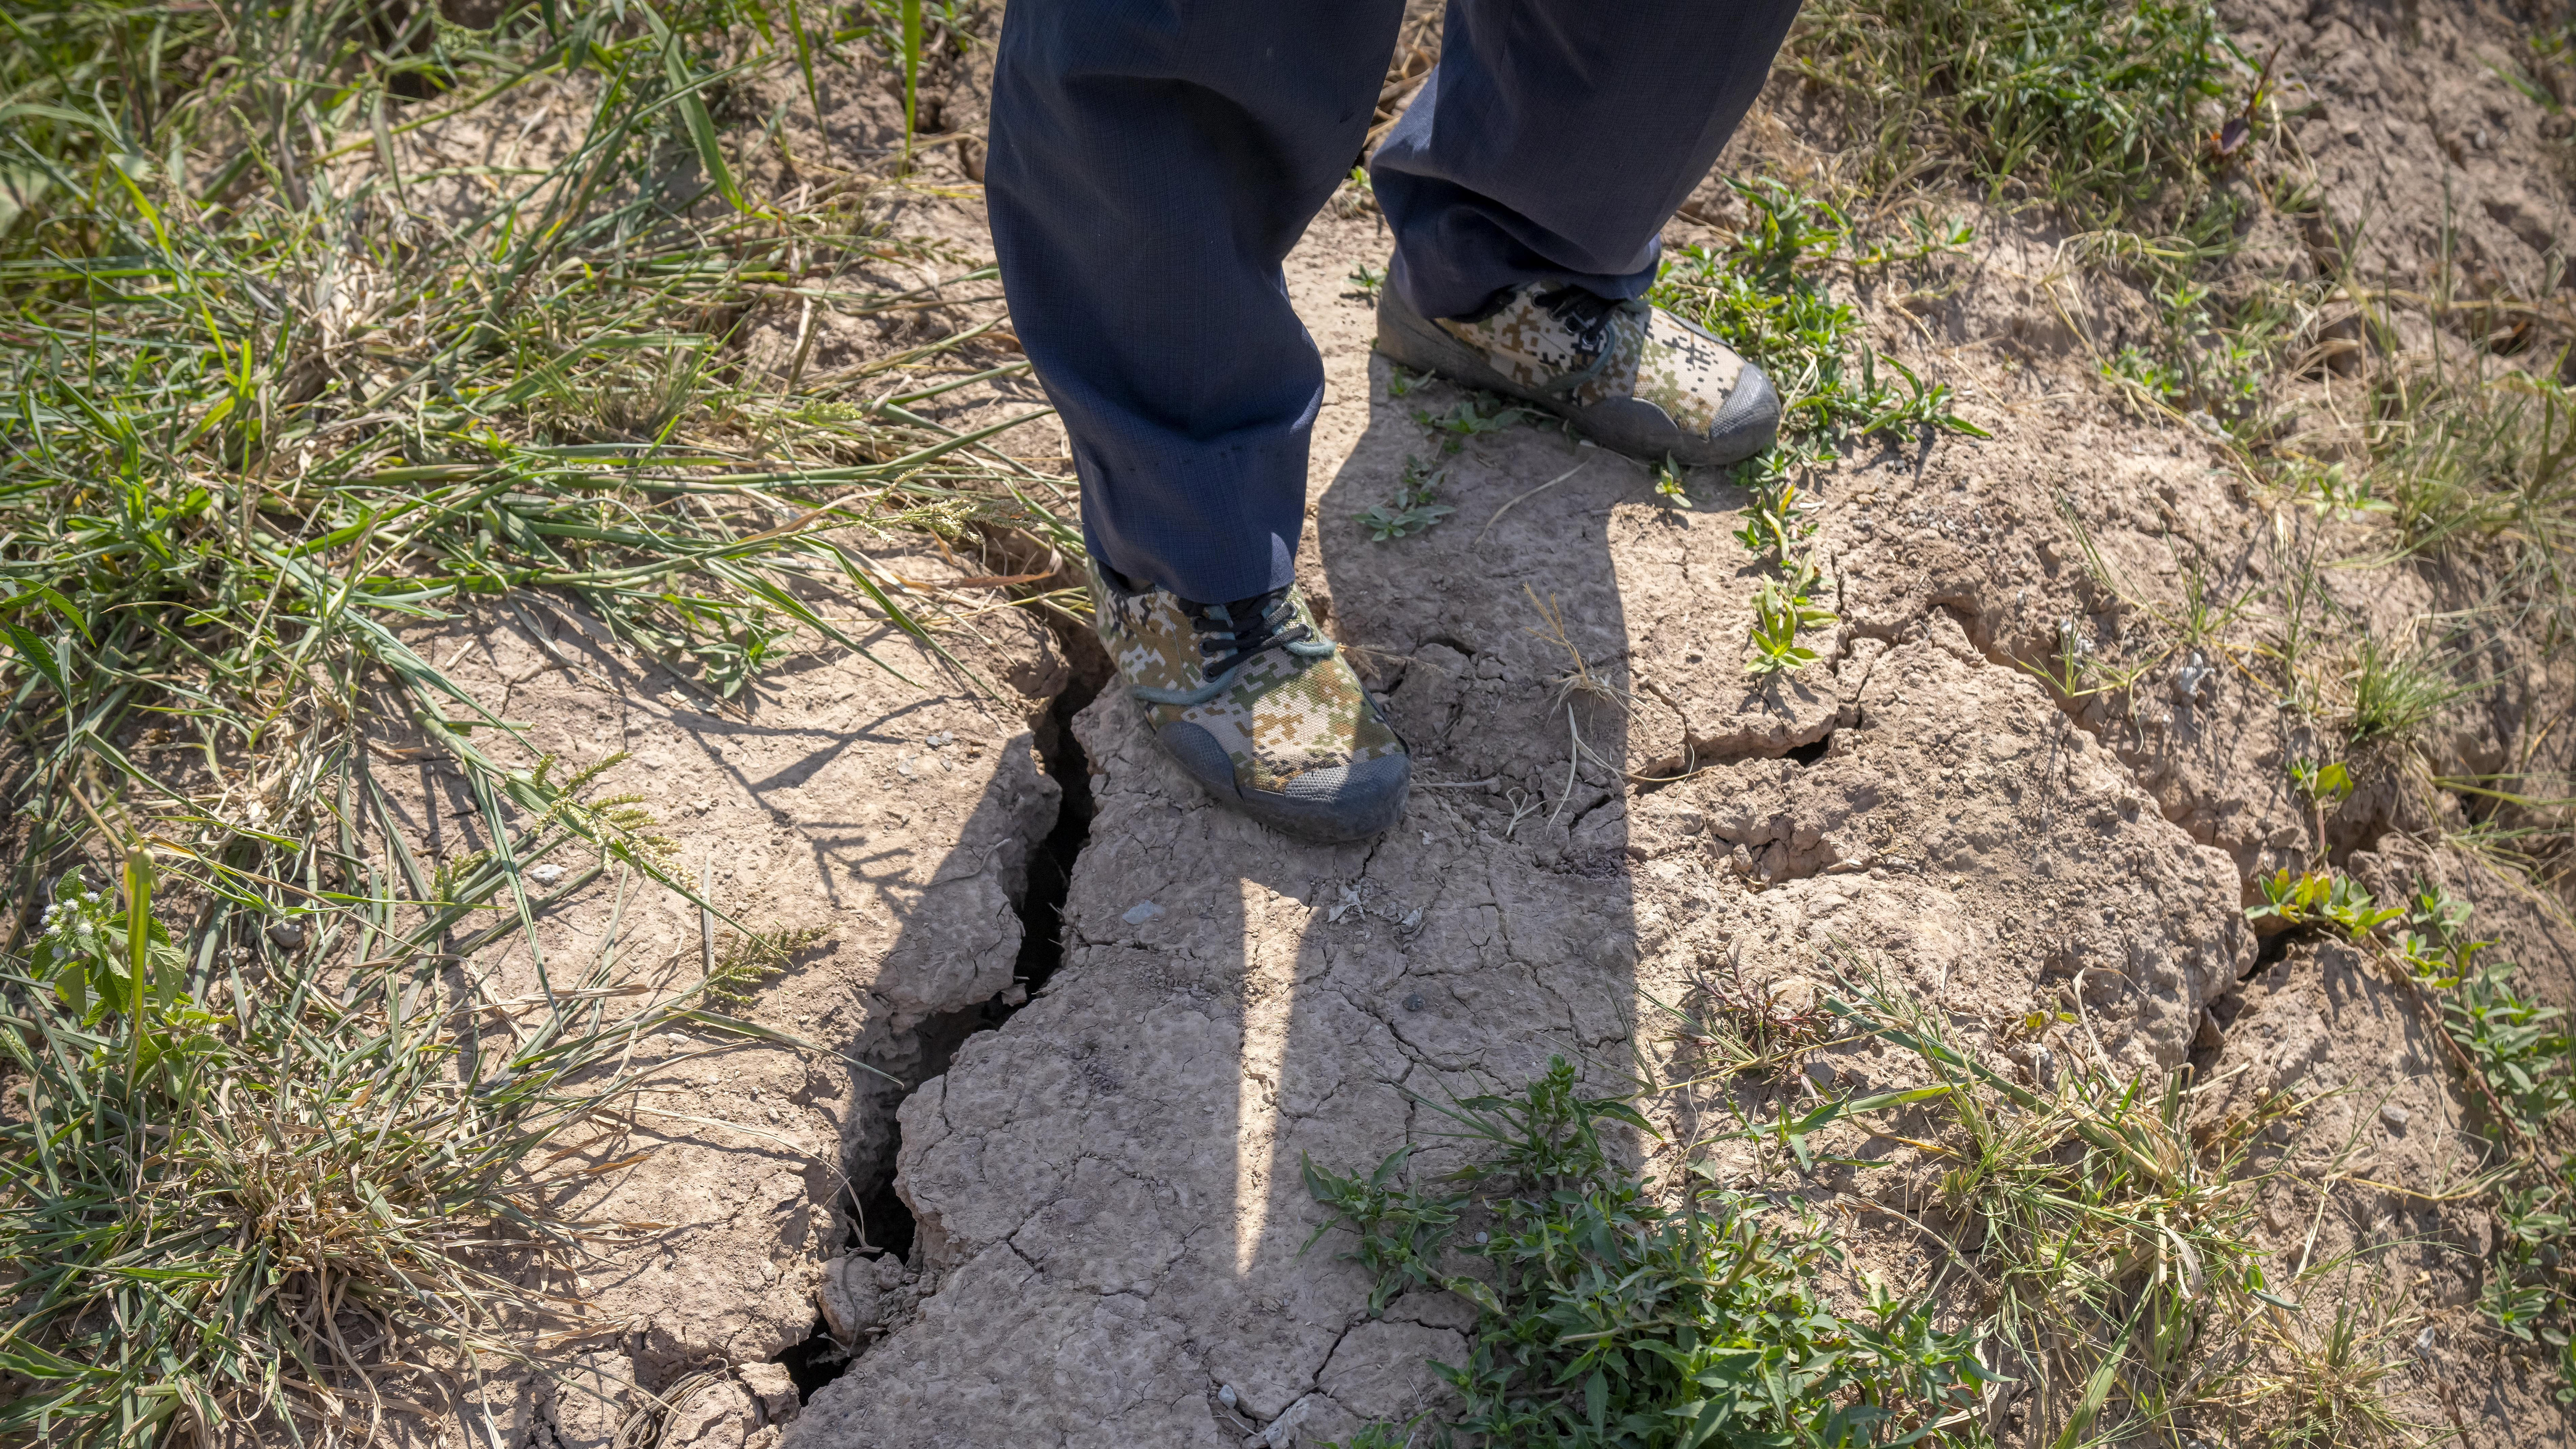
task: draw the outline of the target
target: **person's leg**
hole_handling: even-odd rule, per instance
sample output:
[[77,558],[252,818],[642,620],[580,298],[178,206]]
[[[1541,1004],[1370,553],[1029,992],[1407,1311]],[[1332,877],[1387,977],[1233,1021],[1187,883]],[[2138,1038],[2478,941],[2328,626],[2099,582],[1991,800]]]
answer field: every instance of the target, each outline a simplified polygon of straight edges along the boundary
[[1661,227],[1706,173],[1759,91],[1797,9],[1797,0],[1449,0],[1441,58],[1425,87],[1378,152],[1371,167],[1374,191],[1396,235],[1391,283],[1424,318],[1476,315],[1506,290],[1529,283],[1571,284],[1609,300],[1640,298],[1655,277]]
[[1410,761],[1400,741],[1293,587],[1292,561],[1302,533],[1309,441],[1324,382],[1319,355],[1290,304],[1280,263],[1360,150],[1401,15],[1401,0],[1011,0],[998,53],[986,180],[996,250],[1017,333],[1063,417],[1078,465],[1099,632],[1128,694],[1161,746],[1216,799],[1283,830],[1331,841],[1366,838],[1399,819],[1409,790]]
[[1160,585],[1189,600],[1230,603],[1288,585],[1303,522],[1309,438],[1323,389],[1320,358],[1287,297],[1280,263],[1360,151],[1401,16],[1401,0],[1316,0],[1294,5],[1224,0],[1011,0],[997,53],[986,182],[996,252],[1016,331],[1066,425],[1081,480],[1085,534],[1093,555],[1138,584]]

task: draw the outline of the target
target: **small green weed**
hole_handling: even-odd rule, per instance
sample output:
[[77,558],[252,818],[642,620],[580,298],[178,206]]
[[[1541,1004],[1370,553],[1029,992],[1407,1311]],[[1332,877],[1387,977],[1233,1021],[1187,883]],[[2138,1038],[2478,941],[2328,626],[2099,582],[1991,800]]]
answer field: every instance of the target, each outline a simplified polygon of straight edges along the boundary
[[2392,512],[2394,505],[2375,495],[2370,471],[2350,469],[2344,462],[2322,463],[2305,459],[2287,460],[2273,475],[2288,496],[2325,518],[2348,520]]
[[1904,237],[1882,237],[1872,242],[1853,260],[1857,267],[1883,268],[1964,254],[1973,240],[1974,227],[1962,217],[1953,215],[1938,222],[1919,210],[1909,213],[1904,220]]
[[2311,863],[2322,862],[2328,851],[2326,814],[2354,794],[2355,785],[2346,766],[2340,761],[2322,763],[2302,757],[2293,760],[2288,768],[2293,788],[2306,800],[2313,829],[2315,854]]
[[1802,500],[1795,481],[1784,477],[1758,481],[1752,489],[1745,511],[1746,522],[1733,535],[1748,552],[1767,557],[1774,566],[1787,567],[1794,554],[1818,528],[1813,514],[1817,504],[1811,499]]
[[1798,669],[1820,657],[1814,650],[1798,643],[1800,631],[1838,622],[1835,613],[1811,603],[1807,595],[1781,580],[1766,578],[1759,584],[1754,603],[1755,615],[1750,632],[1747,672],[1761,678]]
[[1779,447],[1739,466],[1738,477],[1750,486],[1833,458],[1842,438],[1898,434],[1929,428],[1985,437],[1982,430],[1955,415],[1947,385],[1926,383],[1912,370],[1867,348],[1857,308],[1834,298],[1822,278],[1834,268],[1886,261],[1886,252],[1854,254],[1850,222],[1834,204],[1771,178],[1730,182],[1752,214],[1752,226],[1723,249],[1689,246],[1669,257],[1648,300],[1694,322],[1765,367],[1781,392],[1783,412]]
[[1387,279],[1386,269],[1363,264],[1348,274],[1347,279],[1352,284],[1353,294],[1371,303],[1378,301]]
[[1685,507],[1689,506],[1689,498],[1682,470],[1669,455],[1655,469],[1655,491],[1659,499],[1674,506]]
[[2341,762],[2320,763],[2303,757],[2292,761],[2288,768],[2294,785],[2315,807],[2321,808],[2339,803],[2350,796],[2355,788],[2346,766]]
[[2406,906],[2377,906],[2372,894],[2346,875],[2330,870],[2295,872],[2285,866],[2270,876],[2258,878],[2257,885],[2265,901],[2245,909],[2248,920],[2277,919],[2289,927],[2331,926],[2341,930],[2355,943],[2367,938],[2384,926],[2407,917]]
[[2170,404],[2179,404],[2185,395],[2185,384],[2179,368],[2134,344],[2126,344],[2109,360],[2102,364],[2104,375],[2112,381],[2127,384],[2157,401]]
[[1408,456],[1402,471],[1395,496],[1356,515],[1357,521],[1370,532],[1373,541],[1386,542],[1426,530],[1454,511],[1454,507],[1436,502],[1435,495],[1443,474]]
[[2499,1231],[2495,1257],[2478,1304],[2496,1330],[2515,1342],[2554,1349],[2559,1357],[2559,1403],[2576,1401],[2576,1249],[2570,1213],[2576,1202],[2576,1155],[2559,1154],[2553,1167],[2543,1139],[2576,1105],[2576,1039],[2562,1010],[2540,1005],[2514,990],[2512,962],[2479,963],[2494,944],[2469,932],[2471,907],[2424,882],[2398,942],[2399,958],[2416,984],[2438,1001],[2438,1015],[2459,1064],[2486,1105],[2489,1135],[2512,1138],[2523,1150],[2503,1168],[2493,1215]]
[[2527,1344],[2539,1342],[2544,1333],[2562,1344],[2568,1336],[2555,1328],[2570,1304],[2557,1272],[2576,1248],[2576,1225],[2569,1213],[2576,1159],[2562,1161],[2559,1172],[2521,1186],[2501,1189],[2493,1216],[2500,1237],[2494,1265],[2478,1304],[2499,1330]]
[[[1717,1189],[1694,1173],[1656,1184],[1618,1166],[1601,1138],[1603,1127],[1652,1130],[1627,1100],[1581,1096],[1572,1067],[1559,1057],[1520,1097],[1473,1097],[1439,1109],[1481,1155],[1433,1189],[1400,1185],[1412,1148],[1398,1150],[1365,1179],[1304,1164],[1307,1188],[1333,1215],[1311,1241],[1340,1226],[1358,1237],[1352,1256],[1374,1276],[1373,1312],[1407,1289],[1442,1288],[1471,1300],[1478,1312],[1467,1362],[1432,1366],[1460,1393],[1464,1411],[1445,1432],[1492,1444],[1549,1444],[1571,1449],[1768,1443],[1823,1449],[1946,1441],[1966,1423],[1986,1375],[1967,1335],[1937,1331],[1929,1304],[1903,1302],[1875,1285],[1861,1314],[1844,1318],[1818,1293],[1817,1276],[1839,1256],[1823,1225],[1766,1212],[1763,1200]],[[1486,1228],[1464,1243],[1458,1231],[1471,1218]],[[1467,1272],[1463,1258],[1482,1259],[1488,1276]]]
[[2445,1025],[2507,1111],[2532,1133],[2576,1103],[2576,1065],[2569,1058],[2576,1045],[2563,1024],[2564,1012],[2519,996],[2508,981],[2516,969],[2509,961],[2458,975],[2457,986],[2443,997]]
[[1443,455],[1454,455],[1471,439],[1508,428],[1531,416],[1526,410],[1510,406],[1486,394],[1475,394],[1458,401],[1447,413],[1435,415],[1426,409],[1415,409],[1411,416],[1415,423],[1431,431],[1439,443]]
[[2107,377],[2132,384],[2156,401],[2174,409],[2203,411],[2222,426],[2242,429],[2253,417],[2271,370],[2272,352],[2263,318],[2221,316],[2206,285],[2178,274],[2157,291],[2161,312],[2161,340],[2152,354],[2130,344],[2104,367]]

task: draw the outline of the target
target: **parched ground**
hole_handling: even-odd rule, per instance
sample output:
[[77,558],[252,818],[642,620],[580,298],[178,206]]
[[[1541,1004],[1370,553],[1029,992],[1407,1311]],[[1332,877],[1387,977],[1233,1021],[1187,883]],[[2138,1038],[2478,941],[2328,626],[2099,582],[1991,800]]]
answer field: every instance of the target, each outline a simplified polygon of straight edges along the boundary
[[[2033,672],[2067,631],[2155,639],[2196,571],[2268,599],[2303,558],[2362,553],[2351,530],[2266,495],[2204,430],[2127,407],[2098,369],[2150,316],[2135,290],[2079,266],[2046,220],[1962,201],[1976,240],[1927,295],[1884,281],[1859,290],[1875,344],[1960,389],[1962,413],[1992,433],[1861,452],[1822,478],[1817,549],[1842,620],[1803,672],[1755,684],[1740,665],[1758,569],[1730,535],[1745,497],[1712,475],[1676,505],[1644,466],[1535,425],[1481,435],[1448,457],[1426,422],[1465,395],[1391,377],[1352,272],[1385,262],[1385,231],[1362,204],[1328,210],[1287,263],[1290,292],[1327,361],[1301,580],[1418,753],[1414,803],[1382,841],[1332,849],[1288,843],[1210,805],[1137,727],[1092,655],[1026,612],[980,613],[959,657],[1016,698],[985,697],[900,640],[882,641],[922,688],[818,651],[741,718],[640,673],[569,620],[479,619],[428,642],[576,762],[620,743],[634,755],[607,784],[646,791],[675,822],[676,858],[754,928],[822,931],[751,1012],[809,1045],[676,1041],[620,1131],[582,1149],[605,1166],[588,1213],[629,1223],[586,1286],[614,1331],[587,1341],[571,1387],[526,1377],[487,1394],[503,1444],[609,1446],[632,1405],[709,1365],[738,1367],[663,1429],[661,1443],[710,1446],[1313,1445],[1440,1405],[1427,1360],[1463,1355],[1466,1305],[1416,1293],[1371,1318],[1366,1278],[1317,1227],[1300,1164],[1359,1168],[1411,1143],[1426,1175],[1450,1152],[1418,1103],[1519,1086],[1559,1054],[1605,1085],[1674,1058],[1660,1012],[1723,978],[1808,990],[1865,961],[1997,1058],[2036,1072],[2024,1018],[2072,1012],[2044,1045],[2127,1072],[2192,1066],[2215,1114],[2274,1091],[2340,1089],[2270,1153],[2319,1166],[2265,1189],[2265,1248],[2287,1263],[2369,1257],[2337,1287],[2421,1319],[2395,1396],[2420,1421],[2484,1440],[2566,1441],[2546,1360],[2500,1351],[2473,1308],[2493,1230],[2482,1208],[2443,1195],[2481,1163],[2435,1022],[2356,950],[2314,938],[2259,941],[2244,912],[2258,878],[2320,849],[2386,900],[2442,880],[2550,1000],[2576,1000],[2576,941],[2559,902],[2445,843],[2472,802],[2422,782],[2566,758],[2570,664],[2503,630],[2480,640],[2496,684],[2450,709],[2413,758],[2364,761],[2363,788],[2318,827],[2286,771],[2319,741],[2246,667],[2277,617],[2257,602],[2214,662],[2177,651],[2125,697],[2061,701]],[[2352,246],[2391,287],[2452,256],[2477,287],[2562,308],[2568,194],[2547,109],[2480,76],[2531,25],[2505,8],[2246,3],[2227,15],[2250,52],[2276,45],[2323,219],[2258,221],[2247,265],[2313,269]],[[1840,1223],[1860,1268],[1920,1288],[1935,1265],[1885,1210],[1919,1211],[1935,1170],[1907,1146],[1854,1132],[1836,1148],[1889,1166],[1820,1171],[1803,1196]],[[940,145],[893,223],[979,256],[976,67],[944,76]],[[2481,597],[2472,572],[2386,561],[2314,572],[2344,615],[2393,633]],[[1725,165],[1821,166],[1806,95],[1785,75]],[[1356,521],[1416,460],[1443,466],[1448,519],[1417,537],[1376,543]],[[693,964],[701,925],[675,902],[616,925],[628,952]],[[548,953],[595,951],[611,932],[616,883],[600,881],[549,922]],[[809,155],[883,139],[884,95],[848,100],[837,133],[786,130]],[[1070,860],[1059,942],[1026,940],[1032,878]],[[1865,1043],[1823,1056],[1828,1081],[1902,1082],[1907,1064]],[[2303,406],[2322,433],[2360,403],[2321,360]],[[817,367],[905,341],[827,318]],[[1046,423],[1005,435],[1006,452],[1060,466],[1062,442]],[[426,840],[444,814],[438,777],[403,783]],[[1712,184],[1671,239],[1704,240],[1726,204]],[[785,368],[785,317],[763,320],[748,355]],[[479,963],[497,997],[530,989],[508,957]],[[969,392],[943,417],[980,419],[1013,399]],[[972,570],[928,556],[909,566],[934,583]]]
[[[618,646],[578,613],[473,615],[410,640],[568,771],[622,755],[591,788],[653,803],[673,874],[699,887],[720,918],[620,867],[586,881],[579,860],[531,866],[557,894],[538,900],[535,942],[559,991],[611,961],[642,989],[659,989],[739,957],[742,929],[787,937],[793,964],[740,985],[741,1002],[716,1001],[777,1036],[762,1040],[714,1026],[646,1036],[631,1057],[638,1079],[551,1154],[566,1192],[552,1205],[569,1219],[598,1225],[590,1257],[567,1289],[585,1308],[559,1365],[488,1377],[469,1407],[509,1444],[615,1444],[639,1397],[710,1366],[748,1365],[744,1384],[714,1383],[691,1399],[710,1434],[761,1427],[760,1396],[792,1410],[793,1380],[773,1359],[812,1336],[826,1262],[850,1242],[908,1247],[908,1220],[866,1222],[892,1149],[892,1108],[1015,986],[1032,863],[1061,809],[1037,743],[1069,674],[1047,628],[1016,609],[976,620],[979,637],[946,637],[951,663],[891,629],[861,639],[887,668],[834,648],[789,659],[745,708],[689,687]],[[416,858],[448,861],[487,844],[455,770],[398,739],[381,743],[373,771]],[[480,951],[452,985],[492,1004],[496,1021],[544,996],[528,946],[510,931],[510,944]],[[961,576],[937,555],[880,555],[893,573],[932,586]],[[452,1420],[401,1425],[426,1444],[453,1432]]]

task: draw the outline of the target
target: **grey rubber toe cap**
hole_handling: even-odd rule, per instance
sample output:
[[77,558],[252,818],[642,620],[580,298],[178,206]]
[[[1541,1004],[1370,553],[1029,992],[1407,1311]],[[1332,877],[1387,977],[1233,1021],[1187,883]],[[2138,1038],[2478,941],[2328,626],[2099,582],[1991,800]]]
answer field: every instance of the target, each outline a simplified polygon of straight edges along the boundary
[[[1742,461],[1774,445],[1783,405],[1774,383],[1748,358],[1736,384],[1705,433],[1689,432],[1657,405],[1634,396],[1612,398],[1589,406],[1572,406],[1561,399],[1535,393],[1496,372],[1479,352],[1417,313],[1391,286],[1381,289],[1376,349],[1398,363],[1519,399],[1568,419],[1576,430],[1613,449],[1650,462],[1667,457],[1689,466],[1718,466]],[[1704,328],[1684,322],[1694,332],[1710,337]]]
[[1747,359],[1734,389],[1706,433],[1707,454],[1714,460],[1730,462],[1746,458],[1774,446],[1783,406],[1774,384],[1758,365]]
[[1238,785],[1231,761],[1207,730],[1186,721],[1173,721],[1157,731],[1158,742],[1211,796],[1286,834],[1327,844],[1360,840],[1382,833],[1398,821],[1409,793],[1411,760],[1404,754],[1307,771],[1292,778],[1283,792],[1247,790]]

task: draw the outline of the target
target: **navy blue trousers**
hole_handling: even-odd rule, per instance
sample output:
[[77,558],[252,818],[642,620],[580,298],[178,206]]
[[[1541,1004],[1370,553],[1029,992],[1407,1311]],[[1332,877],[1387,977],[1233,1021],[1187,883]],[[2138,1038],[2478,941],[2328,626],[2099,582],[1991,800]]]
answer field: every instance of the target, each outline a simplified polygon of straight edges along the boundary
[[[1322,362],[1286,295],[1281,261],[1359,157],[1402,15],[1403,0],[1010,0],[997,54],[986,178],[991,226],[1014,325],[1071,437],[1090,551],[1121,572],[1201,602],[1230,602],[1288,584],[1302,528],[1310,433],[1322,397]],[[1430,80],[1373,159],[1370,178],[1396,241],[1390,283],[1427,317],[1469,315],[1512,286],[1543,280],[1577,284],[1614,299],[1640,296],[1655,277],[1661,226],[1707,172],[1764,81],[1798,0],[1449,0],[1443,50]]]

